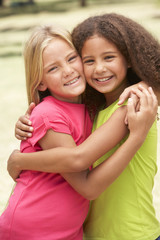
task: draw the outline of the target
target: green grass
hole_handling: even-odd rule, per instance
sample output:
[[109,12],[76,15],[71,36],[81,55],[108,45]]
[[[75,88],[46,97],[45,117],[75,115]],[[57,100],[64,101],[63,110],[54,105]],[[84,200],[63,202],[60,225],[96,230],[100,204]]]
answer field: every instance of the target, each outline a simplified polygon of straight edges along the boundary
[[[33,7],[9,8],[11,7],[0,8],[0,67],[1,71],[0,90],[0,110],[1,114],[0,121],[1,130],[0,139],[0,184],[0,212],[2,212],[11,190],[13,183],[6,170],[6,163],[9,156],[13,149],[19,148],[19,142],[14,137],[14,125],[20,115],[25,113],[27,106],[27,100],[25,86],[25,82],[22,52],[22,47],[28,33],[28,29],[38,24],[43,24],[47,22],[59,23],[70,30],[78,23],[89,16],[99,13],[110,12],[117,12],[133,18],[142,24],[160,40],[160,9],[158,6],[157,1],[133,1],[129,0],[123,1],[113,1],[101,0],[88,0],[88,6],[85,8],[79,8],[79,0],[67,0],[61,1],[51,0],[49,1],[36,1],[36,5]],[[156,186],[154,190],[154,196],[157,214],[160,220],[160,191],[158,191],[158,183],[160,180],[160,170],[156,177]],[[160,151],[158,156],[159,167],[160,165]],[[160,133],[160,121],[158,124]],[[160,146],[160,140],[158,145]]]

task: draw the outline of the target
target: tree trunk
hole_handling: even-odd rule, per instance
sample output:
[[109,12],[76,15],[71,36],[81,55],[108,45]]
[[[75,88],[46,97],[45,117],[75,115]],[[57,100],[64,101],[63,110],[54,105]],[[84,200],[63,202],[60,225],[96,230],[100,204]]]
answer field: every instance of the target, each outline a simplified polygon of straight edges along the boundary
[[85,7],[86,5],[86,0],[82,0],[80,1],[81,7]]
[[0,0],[0,7],[2,7],[4,2],[3,0]]

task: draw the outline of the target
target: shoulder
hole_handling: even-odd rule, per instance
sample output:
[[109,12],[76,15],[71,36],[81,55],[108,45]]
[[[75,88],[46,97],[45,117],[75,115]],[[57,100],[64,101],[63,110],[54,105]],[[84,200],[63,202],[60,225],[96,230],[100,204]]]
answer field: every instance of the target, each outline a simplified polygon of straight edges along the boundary
[[34,128],[37,127],[44,125],[47,127],[54,123],[55,124],[62,124],[69,125],[69,120],[68,115],[69,114],[64,111],[64,106],[51,96],[47,96],[49,97],[44,98],[44,100],[36,106],[31,115],[30,119],[32,122]]
[[117,117],[118,117],[118,116],[122,118],[126,115],[127,112],[127,108],[126,103],[127,105],[126,101],[123,105],[118,105],[118,100],[114,102],[109,106],[103,110],[99,112],[99,117],[105,118],[104,117],[106,118],[104,119],[108,119],[113,115]]
[[49,111],[51,107],[52,108],[56,107],[56,103],[53,98],[54,97],[49,96],[47,97],[45,97],[42,102],[41,102],[34,108],[33,113],[44,113]]
[[46,116],[54,118],[53,117],[58,114],[59,115],[60,115],[62,111],[61,110],[57,103],[52,96],[47,96],[49,97],[44,98],[42,102],[37,105],[33,110],[31,115],[31,119],[34,118],[38,118],[43,116],[44,117]]

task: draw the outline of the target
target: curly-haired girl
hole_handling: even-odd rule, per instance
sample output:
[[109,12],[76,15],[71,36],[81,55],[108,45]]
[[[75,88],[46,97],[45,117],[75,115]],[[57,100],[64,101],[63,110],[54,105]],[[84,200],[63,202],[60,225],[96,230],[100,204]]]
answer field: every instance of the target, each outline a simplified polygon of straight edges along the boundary
[[[93,128],[95,130],[107,120],[111,115],[117,111],[118,107],[117,103],[119,96],[126,86],[136,83],[142,80],[152,86],[158,96],[160,92],[160,44],[143,27],[134,21],[121,15],[113,13],[91,17],[81,23],[74,29],[72,34],[73,42],[78,52],[82,58],[84,69],[86,79],[88,83],[86,94],[86,99],[93,99],[88,103],[101,109],[95,120]],[[156,239],[160,234],[160,225],[156,218],[152,200],[152,192],[155,174],[157,170],[156,162],[157,146],[157,131],[155,123],[152,127],[144,143],[127,167],[117,180],[109,187],[95,200],[91,202],[90,210],[84,226],[85,239],[97,239],[122,240],[134,239],[139,240]],[[93,167],[95,167],[108,157],[119,147],[124,140],[96,162]],[[120,55],[123,60],[122,66],[118,60]],[[122,81],[118,81],[118,74],[122,77]]]

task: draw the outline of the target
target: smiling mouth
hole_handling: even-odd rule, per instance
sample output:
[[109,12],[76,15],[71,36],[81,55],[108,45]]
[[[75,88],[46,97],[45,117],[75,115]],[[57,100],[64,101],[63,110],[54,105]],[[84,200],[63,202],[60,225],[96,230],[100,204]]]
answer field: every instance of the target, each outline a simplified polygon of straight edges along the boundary
[[79,77],[77,77],[72,80],[64,84],[66,86],[70,85],[78,81],[79,79]]
[[112,77],[113,76],[105,78],[98,79],[100,78],[95,78],[96,81],[100,82],[104,82],[109,81]]

